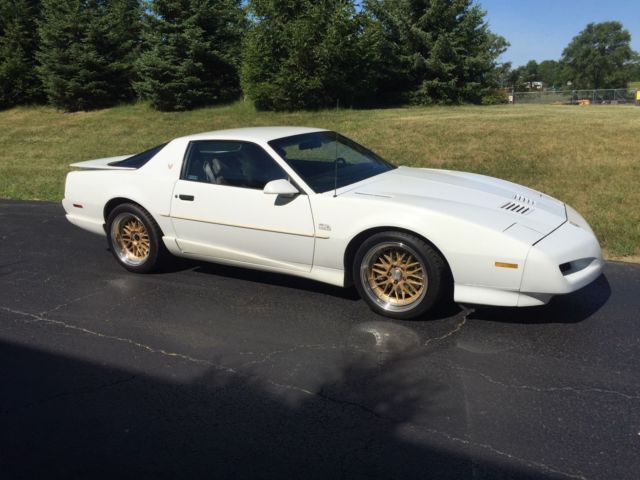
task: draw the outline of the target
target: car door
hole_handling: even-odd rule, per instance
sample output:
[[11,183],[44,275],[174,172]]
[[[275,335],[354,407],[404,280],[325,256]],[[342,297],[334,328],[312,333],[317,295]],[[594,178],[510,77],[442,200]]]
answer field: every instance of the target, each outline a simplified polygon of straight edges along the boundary
[[180,178],[175,184],[170,216],[175,229],[178,246],[183,252],[197,256],[281,269],[310,271],[312,263],[314,244],[314,224],[308,196],[302,192],[294,197],[285,197],[263,193],[264,185],[272,180],[289,177],[285,171],[257,144],[240,141],[207,140],[191,142],[188,146]]

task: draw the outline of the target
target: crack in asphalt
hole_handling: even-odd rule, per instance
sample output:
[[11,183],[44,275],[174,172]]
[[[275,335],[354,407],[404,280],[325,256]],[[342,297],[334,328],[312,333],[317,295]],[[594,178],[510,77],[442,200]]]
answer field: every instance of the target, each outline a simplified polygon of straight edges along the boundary
[[469,315],[473,312],[469,311],[463,317],[454,327],[454,328],[445,334],[441,336],[429,339],[427,339],[423,345],[425,347],[433,342],[438,342],[446,339],[452,336],[461,330],[466,324]]
[[[29,318],[34,322],[43,322],[97,337],[129,344],[146,351],[210,367],[231,374],[249,377],[259,377],[256,375],[248,375],[235,368],[216,364],[211,361],[194,357],[184,354],[153,347],[128,338],[105,334],[58,320],[51,319],[40,315],[0,306],[0,310]],[[566,473],[542,463],[524,459],[498,449],[488,444],[478,443],[418,424],[405,423],[405,426],[413,430],[424,432],[439,436],[453,442],[469,447],[487,450],[497,455],[534,467],[541,469],[547,472],[562,475],[567,478],[582,480],[588,480],[581,474]],[[369,407],[357,402],[338,399],[321,392],[315,392],[298,386],[276,382],[272,380],[260,377],[262,381],[269,385],[283,389],[290,390],[310,396],[317,397],[329,402],[358,409],[380,420],[397,423],[396,419],[381,414]],[[461,329],[467,320],[468,313],[451,331],[444,335],[427,341],[425,345],[432,341],[442,340],[453,335]],[[278,353],[286,353],[286,351],[277,351],[267,355],[263,361]],[[255,362],[249,362],[245,365],[255,364]]]
[[[125,343],[152,353],[160,354],[171,358],[178,359],[201,365],[204,365],[229,374],[242,375],[246,377],[257,377],[257,375],[250,375],[244,374],[237,369],[223,365],[217,364],[211,361],[190,356],[182,353],[172,352],[159,348],[155,348],[150,346],[125,337],[121,337],[102,333],[58,320],[47,318],[41,315],[30,313],[1,306],[0,309],[4,311],[25,317],[30,318],[30,322],[41,322],[51,324],[101,338]],[[262,379],[267,383],[273,386],[284,389],[293,390],[310,395],[316,395],[309,390],[291,385],[283,384],[267,379]]]
[[460,444],[469,447],[481,448],[492,452],[500,456],[522,463],[531,467],[539,468],[548,473],[558,474],[570,479],[583,480],[589,480],[581,472],[573,473],[567,473],[543,463],[525,459],[496,448],[489,444],[475,442],[451,435],[445,432],[430,428],[424,427],[417,428],[409,423],[408,429],[426,431],[443,437],[452,442]]
[[126,343],[153,353],[158,353],[167,356],[177,358],[199,364],[202,364],[223,370],[227,369],[232,374],[237,372],[233,369],[222,367],[207,360],[200,359],[179,353],[171,352],[165,350],[152,347],[125,337],[121,337],[113,335],[105,334],[61,321],[47,318],[40,314],[35,314],[0,306],[0,310],[30,318],[32,322],[40,322],[52,324],[94,336]]
[[136,379],[139,375],[130,375],[125,378],[105,383],[91,387],[83,387],[63,392],[40,399],[36,401],[27,403],[15,408],[6,410],[0,412],[0,416],[9,416],[21,410],[37,407],[62,398],[80,394],[93,393],[97,392],[101,390],[126,383]]
[[538,387],[522,384],[511,384],[499,381],[484,373],[477,370],[459,366],[452,366],[454,369],[478,375],[486,381],[493,384],[501,386],[505,388],[510,388],[534,391],[540,393],[565,392],[569,392],[577,394],[586,394],[590,393],[614,395],[622,397],[628,400],[640,400],[640,395],[631,395],[615,390],[598,388],[594,387],[582,388],[569,386],[555,387]]
[[395,418],[389,416],[385,416],[379,413],[374,409],[360,403],[348,400],[339,399],[323,393],[322,389],[314,394],[319,397],[332,403],[335,403],[340,405],[354,407],[363,411],[379,419],[387,421],[398,422]]
[[[427,427],[421,424],[415,424],[409,423],[404,425],[411,430],[421,432],[425,432],[443,437],[449,441],[469,447],[485,449],[495,454],[523,464],[543,470],[548,473],[558,474],[570,479],[583,480],[588,480],[582,473],[567,473],[543,463],[525,459],[496,448],[489,444],[476,442],[455,436],[442,431]],[[398,422],[392,417],[388,417],[379,413],[373,409],[360,403],[346,400],[337,399],[325,394],[320,390],[316,395],[330,402],[352,407],[356,408],[381,420],[385,421]],[[354,452],[363,449],[358,447]]]
[[[243,369],[253,365],[257,365],[264,364],[271,360],[276,356],[289,354],[302,350],[314,350],[318,351],[329,350],[338,350],[342,347],[335,345],[309,344],[301,344],[288,349],[274,351],[264,354],[261,358],[244,363],[237,367],[239,369]],[[253,352],[240,352],[239,355],[257,355]]]
[[[97,291],[92,293],[78,297],[61,304],[55,306],[47,310],[41,312],[37,315],[42,316],[47,315],[64,308],[78,302],[98,295],[104,292],[100,291]],[[7,307],[2,307],[5,308]]]

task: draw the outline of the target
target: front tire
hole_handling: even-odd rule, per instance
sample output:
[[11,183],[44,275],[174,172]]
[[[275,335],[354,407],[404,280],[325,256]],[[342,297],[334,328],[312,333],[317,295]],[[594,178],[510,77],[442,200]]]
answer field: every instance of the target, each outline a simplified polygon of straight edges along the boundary
[[365,240],[356,252],[352,272],[355,285],[360,295],[375,313],[397,319],[406,319],[415,318],[422,315],[435,305],[442,295],[446,278],[446,264],[442,257],[430,244],[415,236],[402,232],[382,232],[374,235]]
[[119,205],[110,212],[107,221],[107,235],[109,247],[119,264],[129,271],[137,273],[149,273],[158,267],[165,248],[162,243],[160,230],[156,223],[148,212],[135,204],[128,203]]

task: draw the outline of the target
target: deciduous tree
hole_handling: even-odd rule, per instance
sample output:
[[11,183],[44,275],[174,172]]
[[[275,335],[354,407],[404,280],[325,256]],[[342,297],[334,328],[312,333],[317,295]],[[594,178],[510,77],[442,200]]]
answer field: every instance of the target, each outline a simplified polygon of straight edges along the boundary
[[564,65],[560,62],[553,60],[544,60],[538,64],[538,72],[539,80],[544,83],[545,88],[555,88],[557,89],[562,88],[565,83],[564,78]]
[[591,23],[573,39],[564,50],[562,60],[566,66],[568,74],[575,88],[618,88],[625,87],[630,73],[629,66],[634,57],[634,53],[630,45],[631,37],[629,32],[625,30],[620,22],[611,21],[599,23]]

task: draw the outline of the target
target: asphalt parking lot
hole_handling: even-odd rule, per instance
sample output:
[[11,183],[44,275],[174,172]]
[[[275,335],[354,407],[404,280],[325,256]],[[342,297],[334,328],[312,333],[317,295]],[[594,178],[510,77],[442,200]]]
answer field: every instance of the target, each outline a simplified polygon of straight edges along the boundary
[[604,276],[585,289],[535,309],[463,309],[451,304],[422,321],[389,321],[370,312],[353,292],[294,278],[192,262],[177,262],[164,274],[130,275],[115,263],[103,239],[67,224],[59,204],[0,201],[0,478],[268,478],[637,479],[640,475],[640,265],[608,263]]

